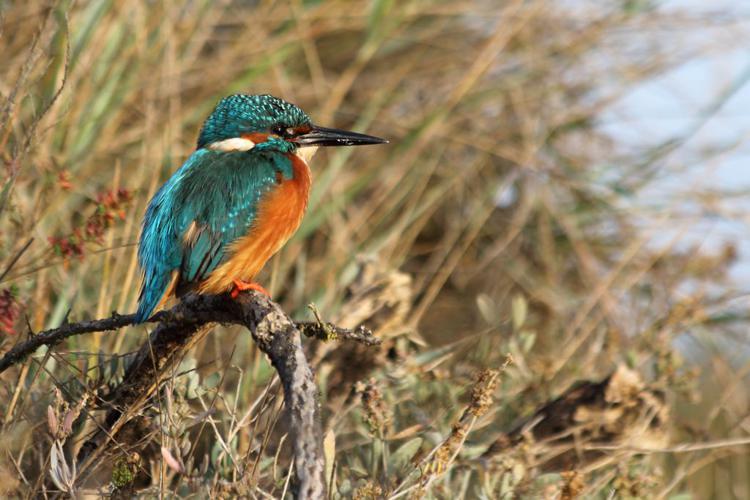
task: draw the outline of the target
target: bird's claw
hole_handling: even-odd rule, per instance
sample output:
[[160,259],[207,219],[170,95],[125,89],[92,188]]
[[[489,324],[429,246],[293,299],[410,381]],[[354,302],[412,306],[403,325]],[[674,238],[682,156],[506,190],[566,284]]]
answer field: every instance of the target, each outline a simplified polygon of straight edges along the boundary
[[234,286],[232,289],[230,294],[233,299],[237,298],[241,292],[251,290],[257,291],[265,295],[270,298],[270,293],[258,283],[250,282],[249,283],[238,279],[234,279],[233,282]]

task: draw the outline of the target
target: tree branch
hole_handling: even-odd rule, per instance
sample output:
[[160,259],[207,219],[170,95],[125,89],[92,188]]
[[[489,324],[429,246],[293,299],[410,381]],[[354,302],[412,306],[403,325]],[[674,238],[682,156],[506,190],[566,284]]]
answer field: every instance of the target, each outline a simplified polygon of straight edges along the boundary
[[[129,425],[138,425],[136,416],[170,373],[184,353],[206,335],[214,323],[237,324],[247,327],[257,345],[270,359],[282,382],[286,407],[289,412],[298,498],[324,498],[326,490],[317,387],[310,367],[302,349],[301,334],[322,339],[351,339],[371,346],[380,343],[369,330],[361,327],[353,331],[320,321],[294,323],[278,305],[262,295],[253,292],[241,294],[237,299],[230,299],[227,295],[205,296],[190,295],[171,310],[157,313],[151,320],[159,323],[127,368],[123,383],[107,398],[109,409],[99,430],[83,444],[78,455],[78,481],[85,480],[111,442],[121,446],[117,435]],[[64,325],[41,333],[14,347],[0,359],[0,372],[17,363],[43,345],[54,346],[70,336],[93,332],[113,330],[133,323],[134,316],[113,314],[110,318]]]
[[66,323],[57,328],[51,329],[32,336],[29,340],[17,344],[0,358],[0,374],[12,366],[22,361],[40,347],[46,345],[51,347],[58,344],[68,337],[87,333],[111,331],[133,324],[135,314],[121,315],[113,312],[112,317],[75,323]]
[[[53,347],[69,337],[90,333],[112,331],[134,324],[135,314],[122,315],[114,311],[110,317],[73,323],[65,323],[59,327],[47,330],[31,336],[29,340],[19,343],[14,346],[0,358],[0,374],[12,366],[21,362],[43,345]],[[304,322],[294,322],[295,325],[304,336],[321,340],[348,340],[358,342],[368,346],[380,345],[382,341],[373,335],[371,331],[364,326],[360,326],[355,329],[342,328],[332,323]],[[158,322],[176,320],[175,309],[167,311],[162,311],[154,315],[149,321]]]

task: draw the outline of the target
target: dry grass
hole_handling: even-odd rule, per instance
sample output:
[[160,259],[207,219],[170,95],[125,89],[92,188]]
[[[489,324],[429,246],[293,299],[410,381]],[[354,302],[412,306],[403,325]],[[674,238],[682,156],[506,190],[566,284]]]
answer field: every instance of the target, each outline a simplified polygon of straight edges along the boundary
[[[596,126],[603,113],[629,89],[699,54],[725,47],[696,41],[675,47],[670,30],[732,29],[732,19],[655,11],[644,2],[457,1],[310,1],[83,2],[0,2],[0,165],[0,274],[3,351],[31,331],[73,320],[134,311],[138,281],[135,247],[144,205],[156,188],[192,151],[199,124],[220,97],[231,92],[272,93],[297,103],[320,124],[352,128],[391,138],[390,147],[323,152],[313,162],[315,181],[309,212],[298,235],[269,265],[263,282],[284,307],[302,318],[313,301],[325,319],[351,325],[364,321],[387,341],[378,353],[335,343],[310,345],[324,399],[328,470],[334,497],[377,498],[644,496],[664,498],[686,491],[701,497],[743,497],[747,492],[748,357],[732,355],[718,340],[744,348],[747,317],[725,272],[736,256],[731,248],[715,254],[681,245],[681,237],[694,221],[632,203],[659,175],[675,143],[625,152]],[[3,495],[28,497],[72,485],[82,491],[137,491],[143,495],[280,497],[292,488],[280,392],[268,363],[241,332],[217,329],[185,360],[149,410],[146,435],[159,458],[153,461],[113,450],[85,482],[78,481],[70,458],[94,426],[99,398],[121,378],[125,357],[145,339],[144,327],[77,338],[2,375],[0,482]],[[579,432],[580,412],[548,439],[565,441],[565,451],[541,445],[532,425],[503,442],[518,421],[565,392],[578,379],[601,381],[623,364],[642,376],[627,397],[601,392],[594,431]],[[657,449],[637,445],[640,402],[656,398],[670,409],[658,428],[674,444]],[[600,431],[608,417],[633,413],[626,434]],[[604,451],[605,460],[591,463],[582,451],[588,446]],[[688,192],[689,200],[709,208],[715,199]],[[654,245],[654,234],[667,227],[675,237]],[[692,342],[691,357],[687,362],[676,341]],[[556,469],[552,459],[567,451],[572,458]]]

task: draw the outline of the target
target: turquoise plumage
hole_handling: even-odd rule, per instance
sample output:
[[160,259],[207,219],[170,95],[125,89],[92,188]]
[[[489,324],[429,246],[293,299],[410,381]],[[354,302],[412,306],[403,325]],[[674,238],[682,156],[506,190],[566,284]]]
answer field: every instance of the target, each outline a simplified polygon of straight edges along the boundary
[[[179,269],[181,281],[195,283],[207,277],[227,256],[223,251],[227,245],[246,234],[254,219],[258,201],[276,182],[276,172],[280,172],[286,178],[291,178],[291,165],[288,159],[272,154],[255,157],[251,168],[243,168],[248,164],[247,152],[226,153],[201,149],[193,153],[178,171],[156,194],[149,205],[145,216],[139,253],[139,261],[144,271],[143,290],[137,316],[137,321],[145,321],[163,296],[172,279],[172,272]],[[188,228],[194,221],[200,230],[192,246],[182,240]]]
[[[310,146],[372,144],[385,141],[370,136],[313,126],[308,116],[296,106],[269,95],[233,95],[222,100],[203,125],[195,151],[150,200],[144,219],[137,258],[143,272],[143,280],[136,318],[137,322],[145,322],[168,294],[193,290],[219,267],[233,257],[233,243],[252,234],[253,229],[259,227],[259,207],[275,191],[284,195],[298,192],[279,190],[281,186],[302,182],[298,177],[303,170],[294,170],[295,162],[303,161],[295,154],[299,148]],[[307,193],[305,189],[303,203],[294,205],[304,211]],[[282,199],[275,201],[274,207],[284,206]],[[279,239],[289,237],[285,227]]]

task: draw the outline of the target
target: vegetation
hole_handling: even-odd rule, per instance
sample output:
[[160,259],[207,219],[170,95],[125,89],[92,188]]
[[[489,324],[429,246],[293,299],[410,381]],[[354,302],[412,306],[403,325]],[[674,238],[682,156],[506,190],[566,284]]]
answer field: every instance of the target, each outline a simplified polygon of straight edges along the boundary
[[[635,86],[722,45],[694,37],[675,47],[676,32],[720,29],[730,44],[733,19],[658,8],[648,1],[565,2],[507,0],[143,1],[0,1],[0,350],[6,351],[28,335],[66,322],[134,312],[139,279],[135,253],[140,221],[150,195],[191,152],[201,122],[221,96],[234,92],[273,93],[298,104],[319,124],[360,130],[391,139],[390,147],[320,151],[313,161],[314,189],[301,230],[267,267],[261,283],[294,318],[313,320],[312,302],[323,319],[348,328],[364,323],[385,342],[379,347],[307,340],[321,393],[328,476],[332,498],[670,498],[745,497],[748,493],[747,312],[728,272],[737,255],[735,248],[685,244],[684,233],[707,212],[723,218],[719,202],[734,195],[692,187],[680,191],[680,206],[653,199],[653,187],[676,171],[672,160],[691,135],[655,145],[626,146],[600,126],[613,104]],[[57,492],[198,498],[283,497],[293,489],[281,390],[269,364],[243,329],[218,327],[185,357],[144,414],[142,445],[158,453],[135,453],[114,446],[85,478],[73,468],[77,451],[103,414],[103,397],[120,383],[128,358],[146,340],[147,326],[73,337],[0,374],[0,496],[35,497]]]

